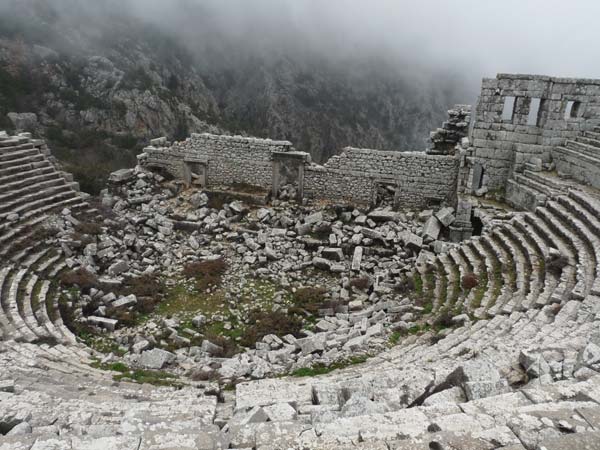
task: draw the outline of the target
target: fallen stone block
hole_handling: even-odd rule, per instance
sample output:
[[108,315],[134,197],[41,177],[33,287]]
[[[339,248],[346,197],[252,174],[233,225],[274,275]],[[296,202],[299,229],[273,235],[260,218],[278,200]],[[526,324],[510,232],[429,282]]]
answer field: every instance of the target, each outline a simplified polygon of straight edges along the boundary
[[305,224],[314,224],[323,221],[323,213],[321,212],[316,212],[316,213],[306,216],[304,219]]
[[150,346],[150,342],[147,340],[143,340],[136,343],[132,346],[132,349],[134,353],[139,354],[145,350]]
[[201,346],[202,351],[203,351],[211,355],[216,355],[222,352],[223,348],[205,339],[202,343]]
[[402,239],[406,247],[416,252],[420,251],[423,245],[423,238],[411,232],[407,231],[402,233]]
[[113,302],[112,305],[115,308],[126,308],[133,305],[137,304],[137,299],[135,295],[131,293],[131,295],[124,297],[121,298]]
[[385,240],[383,236],[379,231],[370,229],[371,228],[363,228],[361,231],[364,237],[371,239],[375,241],[383,241]]
[[98,327],[106,329],[109,331],[114,331],[118,322],[117,320],[102,317],[92,316],[88,316],[87,319],[88,323]]
[[438,211],[435,215],[444,227],[448,227],[450,225],[455,221],[454,208],[450,207],[445,207]]
[[142,352],[139,361],[139,365],[148,369],[160,370],[166,365],[170,363],[176,359],[176,355],[167,351],[161,349],[155,348],[156,349],[149,350]]
[[369,218],[377,222],[382,222],[393,221],[395,220],[397,216],[396,212],[388,210],[373,210],[375,211],[371,211],[368,215],[368,219]]
[[321,253],[323,257],[329,260],[336,261],[341,261],[344,259],[344,255],[342,249],[338,248],[325,248]]
[[344,344],[343,348],[346,350],[354,351],[358,350],[364,346],[366,342],[366,337],[364,336],[357,336],[357,337],[350,339]]
[[297,411],[288,403],[277,403],[272,405],[266,406],[263,408],[270,421],[274,422],[278,422],[293,421],[297,419]]
[[363,247],[359,246],[357,246],[354,250],[351,269],[355,271],[359,271],[361,267],[363,255]]
[[437,240],[440,234],[442,226],[441,222],[435,216],[431,216],[427,221],[423,229],[423,236],[428,237],[434,240]]
[[323,337],[319,336],[312,336],[304,338],[296,340],[296,344],[300,349],[303,355],[311,354],[317,352],[321,352],[325,350],[325,342]]
[[130,267],[128,262],[123,260],[119,260],[113,264],[109,267],[108,272],[111,276],[117,276],[123,273],[128,271]]
[[466,362],[453,371],[447,378],[445,384],[449,386],[459,386],[463,388],[469,400],[473,400],[490,396],[505,393],[507,384],[506,381],[502,379],[497,368],[489,362],[482,359],[475,359]]
[[121,169],[111,173],[109,177],[109,181],[113,183],[124,183],[135,178],[135,171],[132,169]]
[[312,262],[315,267],[322,270],[326,270],[330,271],[331,269],[332,263],[328,260],[323,258],[317,257],[315,257]]

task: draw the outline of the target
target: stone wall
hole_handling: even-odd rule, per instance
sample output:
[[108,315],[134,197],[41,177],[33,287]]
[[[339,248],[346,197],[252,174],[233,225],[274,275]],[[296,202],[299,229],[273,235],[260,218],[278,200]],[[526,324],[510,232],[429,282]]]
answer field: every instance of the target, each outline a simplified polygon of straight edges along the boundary
[[[590,130],[600,123],[600,80],[563,78],[533,75],[521,75],[499,74],[495,79],[483,79],[481,95],[476,110],[472,136],[471,162],[479,167],[473,175],[479,179],[472,181],[472,191],[484,185],[491,190],[504,189],[513,170],[520,171],[533,158],[540,158],[544,162],[550,162],[553,147],[563,145],[566,139],[573,138],[582,131]],[[514,108],[510,108],[511,98],[515,99]],[[508,117],[503,117],[503,113],[506,109]],[[535,108],[539,101],[539,109]]]
[[[177,178],[190,181],[190,167],[202,166],[205,171],[203,184],[210,188],[242,183],[274,190],[283,182],[295,181],[304,197],[361,205],[373,204],[376,200],[376,193],[379,185],[392,186],[395,191],[394,204],[401,208],[418,208],[455,202],[459,158],[454,156],[427,155],[423,152],[399,152],[346,148],[341,155],[334,156],[323,166],[312,164],[308,154],[294,151],[290,142],[203,134],[195,134],[183,142],[170,144],[163,138],[158,139],[139,156],[140,165],[165,171]],[[288,174],[282,178],[282,167],[288,170],[297,170],[296,179]]]
[[206,134],[193,134],[187,140],[170,145],[164,140],[153,141],[154,145],[145,149],[140,158],[140,165],[152,168],[160,168],[170,173],[177,178],[186,178],[186,164],[192,163],[204,165],[206,169],[206,185],[212,187],[228,186],[235,183],[246,184],[270,189],[272,184],[272,153],[277,152],[287,152],[292,150],[292,144],[287,141],[280,141],[232,136]]
[[428,155],[423,152],[395,152],[350,148],[346,148],[341,155],[332,157],[324,166],[313,165],[306,168],[304,191],[306,198],[325,199],[339,202],[361,204],[373,203],[375,200],[377,184],[396,186],[395,205],[400,208],[422,208],[430,205],[453,204],[456,198],[456,186],[459,164],[459,158],[452,156],[442,156]]
[[425,151],[429,154],[438,154],[445,155],[454,154],[458,144],[460,144],[463,138],[467,137],[471,120],[471,105],[462,105],[458,104],[448,111],[448,120],[442,123],[442,127],[430,133],[431,147]]

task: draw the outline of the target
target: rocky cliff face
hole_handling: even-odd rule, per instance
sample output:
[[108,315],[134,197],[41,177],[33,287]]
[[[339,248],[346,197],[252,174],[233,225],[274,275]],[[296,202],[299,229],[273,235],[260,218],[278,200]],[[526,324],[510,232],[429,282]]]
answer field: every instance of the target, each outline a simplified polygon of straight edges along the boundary
[[[459,97],[455,81],[431,75],[410,76],[380,60],[331,60],[322,56],[292,51],[269,51],[236,47],[220,37],[197,46],[165,29],[115,9],[110,0],[95,2],[93,7],[70,0],[49,3],[41,0],[14,0],[3,7],[5,14],[0,14],[0,128],[12,128],[25,124],[50,141],[59,158],[68,163],[89,190],[96,190],[104,174],[117,167],[131,164],[140,146],[151,137],[165,135],[178,140],[193,132],[224,132],[292,140],[298,149],[310,152],[316,161],[323,161],[346,145],[386,149],[423,149],[429,132],[443,121],[447,107]],[[10,112],[37,114],[37,127],[28,120],[6,116]]]

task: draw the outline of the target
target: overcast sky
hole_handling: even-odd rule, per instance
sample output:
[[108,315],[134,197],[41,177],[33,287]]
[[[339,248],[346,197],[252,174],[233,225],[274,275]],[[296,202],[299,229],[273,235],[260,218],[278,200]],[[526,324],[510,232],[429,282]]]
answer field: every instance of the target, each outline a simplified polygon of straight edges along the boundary
[[[246,41],[253,39],[278,45],[289,39],[306,48],[317,48],[333,54],[360,55],[381,52],[394,61],[427,63],[442,68],[449,67],[479,78],[501,72],[539,73],[552,75],[600,78],[600,59],[595,57],[594,44],[600,41],[600,1],[596,0],[183,0],[199,3],[223,31]],[[174,0],[131,0],[137,2],[141,14],[163,23],[179,21],[179,29],[193,29],[180,8],[172,8]]]

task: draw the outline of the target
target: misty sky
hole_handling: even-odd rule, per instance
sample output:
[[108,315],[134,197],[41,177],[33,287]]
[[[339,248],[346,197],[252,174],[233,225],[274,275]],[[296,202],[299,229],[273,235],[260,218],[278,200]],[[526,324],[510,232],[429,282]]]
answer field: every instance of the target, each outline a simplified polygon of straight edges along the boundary
[[[540,73],[551,75],[600,78],[600,60],[594,57],[593,44],[600,41],[600,27],[596,24],[600,13],[600,2],[593,0],[342,0],[184,0],[201,4],[213,22],[232,37],[274,43],[291,39],[298,45],[337,55],[385,54],[390,60],[430,64],[441,69],[448,67],[479,78],[501,72]],[[178,29],[192,29],[194,24],[185,23],[185,15],[171,7],[174,0],[131,0],[138,4],[140,14],[163,23],[180,21]]]

